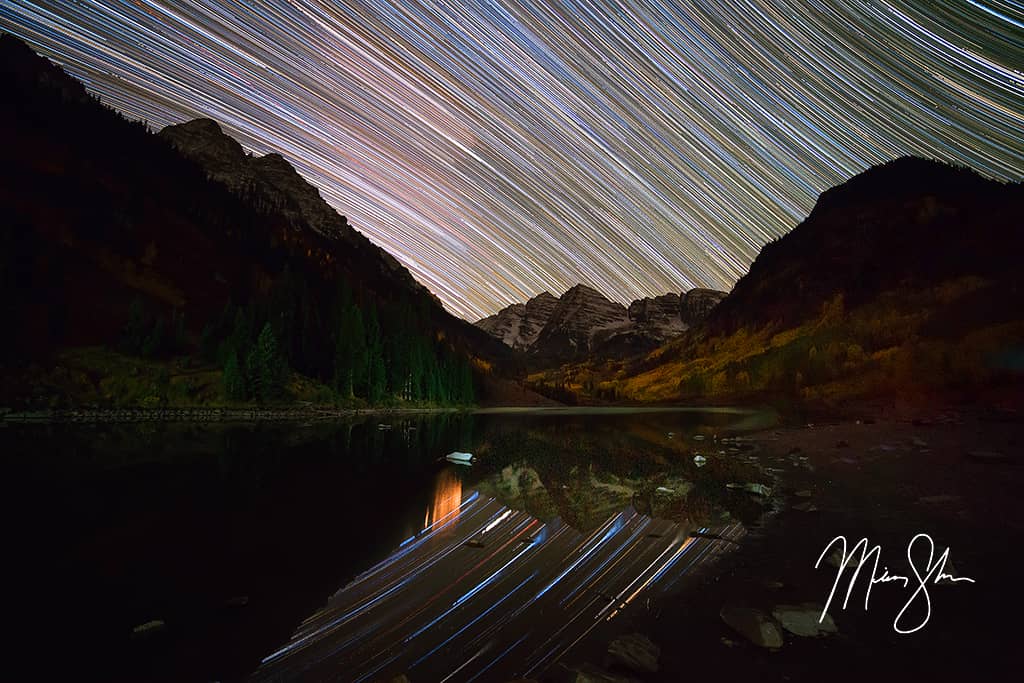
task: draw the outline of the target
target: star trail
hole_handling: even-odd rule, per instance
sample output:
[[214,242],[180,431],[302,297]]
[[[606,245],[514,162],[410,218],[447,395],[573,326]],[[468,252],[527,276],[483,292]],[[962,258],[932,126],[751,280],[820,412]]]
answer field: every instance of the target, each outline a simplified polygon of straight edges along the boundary
[[808,214],[820,192],[877,163],[910,154],[966,165],[1001,180],[1021,180],[1024,169],[1024,4],[999,0],[924,2],[865,0],[698,0],[690,2],[434,2],[145,0],[50,2],[2,1],[0,24],[84,82],[105,103],[156,128],[201,116],[213,118],[253,153],[281,152],[357,228],[396,257],[453,312],[472,321],[547,289],[557,295],[581,281],[620,301],[700,286],[729,289],[764,243],[791,229]]

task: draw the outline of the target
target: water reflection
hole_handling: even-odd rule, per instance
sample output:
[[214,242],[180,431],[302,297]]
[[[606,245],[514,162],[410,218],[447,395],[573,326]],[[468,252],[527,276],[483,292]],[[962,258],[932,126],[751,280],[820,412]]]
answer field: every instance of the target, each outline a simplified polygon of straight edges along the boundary
[[[72,645],[72,658],[104,679],[201,678],[242,679],[282,645],[297,626],[349,581],[404,549],[412,565],[388,575],[404,587],[374,605],[390,605],[386,613],[371,607],[372,623],[401,650],[404,628],[451,598],[446,608],[481,584],[477,606],[496,618],[523,608],[513,622],[480,620],[463,634],[490,648],[477,661],[495,658],[531,631],[552,639],[537,660],[568,636],[580,637],[599,612],[607,616],[664,567],[664,573],[647,587],[672,585],[692,562],[719,552],[709,538],[683,546],[697,529],[734,535],[765,511],[750,495],[726,489],[728,482],[764,481],[736,445],[717,439],[745,417],[731,413],[577,412],[391,417],[307,424],[184,424],[11,426],[0,431],[0,449],[6,456],[8,499],[30,523],[12,545],[18,555],[38,559],[20,582],[42,597],[34,612],[40,616],[62,611],[96,615],[91,629]],[[580,620],[556,625],[532,612],[537,592],[566,572],[548,593],[571,604]],[[154,618],[174,625],[175,638],[155,639],[143,646],[126,637],[134,626]],[[473,452],[478,461],[462,469],[442,462],[451,451]],[[237,596],[250,596],[243,620],[223,607]],[[484,537],[483,548],[461,545],[510,510]],[[506,624],[485,639],[477,626]],[[698,469],[692,461],[696,451],[707,455],[707,465]],[[435,568],[414,580],[415,568]],[[527,638],[520,646],[543,646]],[[451,555],[431,555],[448,547]]]
[[414,679],[462,681],[535,677],[606,623],[656,597],[680,588],[685,578],[721,553],[732,551],[746,532],[746,524],[766,514],[766,501],[727,486],[731,483],[763,480],[767,473],[758,468],[746,444],[727,437],[734,423],[749,417],[733,413],[603,412],[491,415],[462,430],[438,453],[469,449],[477,458],[469,469],[444,462],[428,484],[431,488],[420,531],[404,539],[392,552],[336,593],[320,611],[305,619],[293,638],[267,655],[253,678],[263,680],[341,676],[350,680],[376,680],[404,673]]
[[452,514],[452,521],[457,520],[459,508],[462,501],[462,483],[459,477],[452,469],[447,468],[439,472],[436,479],[432,504],[427,508],[423,526],[425,529]]

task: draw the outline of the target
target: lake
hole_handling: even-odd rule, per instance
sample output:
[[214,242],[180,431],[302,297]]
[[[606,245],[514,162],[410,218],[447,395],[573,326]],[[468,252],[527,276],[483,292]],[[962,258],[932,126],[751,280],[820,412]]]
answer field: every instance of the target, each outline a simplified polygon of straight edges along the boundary
[[[238,679],[259,669],[262,661],[291,642],[302,621],[322,609],[338,590],[409,543],[417,545],[400,569],[415,578],[396,601],[360,617],[365,620],[319,633],[317,647],[283,659],[288,667],[325,667],[362,674],[408,671],[414,661],[440,647],[411,669],[432,678],[464,655],[462,639],[442,644],[433,637],[410,643],[407,654],[382,667],[376,641],[325,656],[351,633],[368,625],[385,632],[404,619],[395,606],[432,598],[444,577],[454,583],[442,601],[457,600],[514,556],[462,545],[494,516],[513,511],[491,530],[492,537],[549,535],[553,541],[484,587],[455,615],[431,607],[396,629],[407,636],[437,617],[444,627],[461,628],[500,596],[517,602],[554,580],[573,560],[565,555],[611,520],[616,529],[546,597],[572,598],[585,576],[619,560],[629,570],[607,578],[608,590],[629,585],[659,553],[713,542],[687,535],[702,528],[729,528],[735,535],[765,514],[761,502],[723,487],[726,481],[756,479],[756,465],[742,458],[744,444],[718,443],[722,437],[770,425],[772,413],[746,410],[546,409],[421,416],[370,416],[347,422],[234,424],[8,425],[0,433],[8,469],[6,499],[19,522],[12,531],[28,628],[74,633],[67,658],[54,663],[116,679]],[[544,603],[517,613],[513,630],[503,629],[493,647],[503,649],[539,624]],[[455,450],[474,454],[472,467],[449,463],[442,457]],[[698,468],[694,454],[721,452],[740,457],[715,458]],[[562,650],[584,632],[576,627],[556,643]],[[628,553],[617,547],[635,535],[645,541]],[[132,630],[155,619],[163,624],[141,635]],[[430,566],[454,543],[458,556]],[[470,570],[480,559],[486,562],[463,578],[448,576],[457,569]],[[539,655],[538,667],[549,665],[553,655]],[[651,517],[672,523],[653,528]],[[378,580],[395,581],[392,570]],[[501,606],[486,617],[502,616]]]

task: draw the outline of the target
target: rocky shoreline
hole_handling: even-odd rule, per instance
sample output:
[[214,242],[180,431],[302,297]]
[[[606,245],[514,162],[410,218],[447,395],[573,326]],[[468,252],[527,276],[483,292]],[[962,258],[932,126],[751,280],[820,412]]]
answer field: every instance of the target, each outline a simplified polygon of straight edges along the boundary
[[232,408],[226,407],[169,407],[147,408],[63,408],[29,411],[13,411],[0,409],[0,423],[122,423],[145,422],[242,422],[265,421],[276,422],[338,419],[373,414],[428,414],[459,411],[454,408],[383,408],[341,409],[309,406]]

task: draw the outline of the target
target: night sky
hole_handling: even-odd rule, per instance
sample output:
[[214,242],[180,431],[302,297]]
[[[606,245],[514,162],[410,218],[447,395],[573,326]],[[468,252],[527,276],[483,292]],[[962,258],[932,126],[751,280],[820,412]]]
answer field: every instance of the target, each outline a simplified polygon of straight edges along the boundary
[[808,214],[820,192],[875,164],[909,153],[968,165],[991,177],[1019,180],[1024,172],[1024,3],[991,0],[920,2],[861,0],[698,0],[694,2],[373,2],[341,1],[212,2],[208,0],[73,2],[1,0],[0,25],[80,79],[106,103],[157,128],[201,116],[212,117],[254,153],[281,152],[355,227],[393,254],[455,314],[474,320],[547,289],[557,296],[576,282],[588,283],[620,302],[701,285],[729,290],[765,242],[794,227]]

